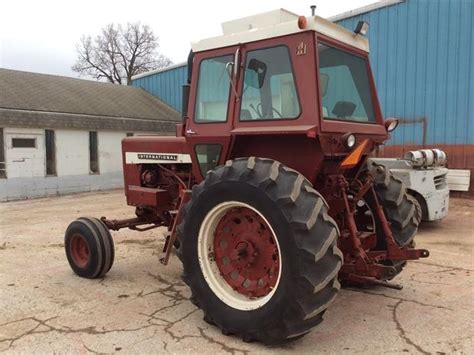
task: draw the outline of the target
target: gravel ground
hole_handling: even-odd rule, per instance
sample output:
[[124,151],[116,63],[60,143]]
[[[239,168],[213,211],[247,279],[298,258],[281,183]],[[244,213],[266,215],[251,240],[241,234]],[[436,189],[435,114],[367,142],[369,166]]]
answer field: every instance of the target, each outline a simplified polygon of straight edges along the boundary
[[474,318],[473,255],[474,200],[452,199],[449,216],[441,222],[423,224],[417,237],[417,246],[431,250],[430,258],[412,262],[396,280],[405,286],[401,291],[381,288],[365,289],[343,289],[325,316],[325,321],[305,337],[284,347],[269,348],[257,343],[245,343],[234,337],[225,336],[202,320],[202,313],[188,301],[189,291],[180,279],[181,265],[175,256],[166,268],[157,262],[162,246],[162,229],[142,233],[126,230],[114,233],[116,245],[116,261],[111,271],[101,280],[89,280],[76,277],[68,267],[63,248],[63,234],[70,221],[80,216],[109,216],[117,219],[133,216],[133,208],[126,206],[122,190],[102,193],[89,193],[0,204],[0,352],[110,353],[114,352],[135,353],[170,352],[216,353],[279,352],[364,353],[473,353]]

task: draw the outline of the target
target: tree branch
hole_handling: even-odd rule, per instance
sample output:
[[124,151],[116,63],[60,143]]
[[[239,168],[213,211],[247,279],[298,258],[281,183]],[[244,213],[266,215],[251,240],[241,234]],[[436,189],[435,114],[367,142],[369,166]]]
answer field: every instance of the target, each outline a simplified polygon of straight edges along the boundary
[[81,75],[88,75],[93,77],[98,80],[105,79],[110,82],[120,84],[126,81],[127,85],[131,85],[131,80],[132,76],[144,72],[166,66],[171,64],[171,60],[158,51],[159,47],[158,40],[149,26],[138,23],[129,23],[125,26],[110,24],[103,28],[100,34],[93,38],[83,36],[76,48],[78,56],[76,62],[72,67],[73,70]]

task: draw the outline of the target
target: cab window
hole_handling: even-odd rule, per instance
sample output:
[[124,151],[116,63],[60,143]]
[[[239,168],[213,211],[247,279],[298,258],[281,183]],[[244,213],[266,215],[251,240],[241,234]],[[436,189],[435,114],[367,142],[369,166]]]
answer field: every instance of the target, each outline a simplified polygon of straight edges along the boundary
[[250,51],[247,54],[243,83],[240,117],[240,121],[279,119],[292,119],[298,117],[300,113],[300,107],[289,52],[286,46],[275,47]]
[[202,60],[200,64],[196,103],[195,108],[195,115],[194,120],[201,123],[224,122],[227,120],[227,115],[230,90],[230,83],[228,75],[226,71],[226,64],[232,61],[232,55],[226,55]]
[[375,122],[375,116],[373,107],[367,67],[365,58],[360,57],[324,44],[319,44],[318,48],[319,56],[319,76],[323,118],[330,119],[364,122]]
[[214,169],[218,164],[222,150],[222,146],[218,144],[195,144],[195,150],[196,156],[198,160],[201,174],[204,177],[208,171]]

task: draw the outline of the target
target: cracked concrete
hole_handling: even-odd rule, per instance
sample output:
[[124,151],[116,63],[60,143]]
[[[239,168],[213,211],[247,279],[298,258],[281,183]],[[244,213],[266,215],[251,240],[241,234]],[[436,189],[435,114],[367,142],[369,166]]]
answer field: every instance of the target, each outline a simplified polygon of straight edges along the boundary
[[413,347],[419,352],[426,355],[431,353],[428,353],[430,352],[423,350],[421,346],[417,345],[413,340],[408,337],[404,328],[397,315],[397,310],[400,305],[405,301],[401,300],[400,300],[393,306],[392,311],[392,318],[396,325],[396,327],[400,334],[399,334],[402,339],[409,345]]
[[161,229],[142,233],[127,230],[113,233],[116,243],[116,259],[112,270],[101,280],[88,280],[77,277],[70,270],[63,252],[63,234],[69,222],[82,215],[124,218],[133,215],[133,208],[127,207],[121,191],[110,191],[0,204],[0,352],[15,353],[29,352],[48,353],[164,353],[221,353],[226,354],[308,352],[333,353],[420,353],[425,354],[472,353],[474,308],[473,265],[473,226],[474,201],[452,199],[450,215],[443,222],[423,225],[416,242],[431,251],[431,258],[410,263],[396,282],[405,285],[402,291],[381,288],[363,289],[344,289],[326,314],[324,322],[304,338],[283,347],[269,348],[257,343],[245,343],[237,338],[222,335],[219,330],[203,321],[202,312],[189,302],[190,292],[180,279],[181,267],[175,256],[167,267],[160,265],[157,257],[162,246]]

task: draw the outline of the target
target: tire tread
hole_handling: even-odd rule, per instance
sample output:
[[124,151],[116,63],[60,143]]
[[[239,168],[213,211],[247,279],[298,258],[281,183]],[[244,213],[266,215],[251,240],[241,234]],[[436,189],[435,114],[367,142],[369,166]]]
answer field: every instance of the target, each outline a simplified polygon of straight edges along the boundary
[[[339,231],[335,222],[327,213],[328,207],[324,199],[304,176],[274,160],[262,158],[251,157],[230,160],[208,173],[204,181],[192,188],[192,199],[183,207],[182,222],[177,229],[178,237],[181,247],[186,241],[184,234],[186,219],[193,210],[193,204],[204,190],[222,181],[241,181],[263,190],[278,207],[286,218],[297,248],[294,256],[301,264],[295,277],[302,283],[294,293],[294,298],[289,306],[284,319],[273,320],[268,328],[256,330],[244,329],[230,329],[217,318],[212,316],[212,306],[207,303],[205,299],[199,300],[193,289],[197,280],[189,276],[193,271],[188,269],[186,260],[183,259],[182,251],[178,250],[177,254],[184,265],[182,279],[190,287],[195,304],[204,311],[206,321],[214,324],[221,329],[223,333],[237,334],[245,341],[257,340],[267,344],[280,344],[299,337],[307,333],[312,327],[321,322],[323,313],[336,296],[340,288],[337,276],[343,262],[342,254],[337,247]],[[308,205],[313,207],[308,210]]]

